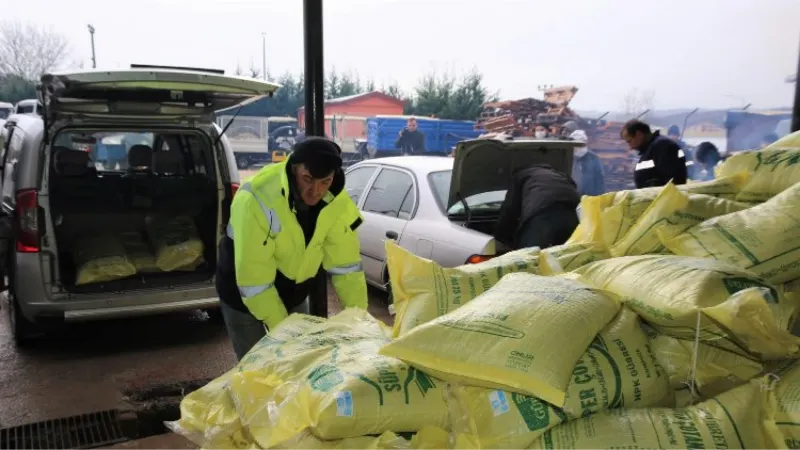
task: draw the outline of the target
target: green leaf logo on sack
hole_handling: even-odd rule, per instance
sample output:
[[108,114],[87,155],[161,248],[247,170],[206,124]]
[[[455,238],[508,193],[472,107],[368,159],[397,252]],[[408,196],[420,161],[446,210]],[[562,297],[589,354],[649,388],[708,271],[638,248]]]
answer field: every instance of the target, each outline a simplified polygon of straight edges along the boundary
[[326,364],[322,364],[311,371],[307,378],[312,389],[323,392],[328,392],[338,385],[344,382],[344,379],[339,369],[334,366]]
[[[755,154],[757,161],[754,171],[759,170],[763,164],[763,166],[772,166],[770,171],[775,171],[782,163],[786,163],[787,167],[797,164],[800,160],[800,154],[786,150],[781,151],[777,151],[764,157],[765,153],[759,152]],[[788,153],[790,154],[784,157]]]

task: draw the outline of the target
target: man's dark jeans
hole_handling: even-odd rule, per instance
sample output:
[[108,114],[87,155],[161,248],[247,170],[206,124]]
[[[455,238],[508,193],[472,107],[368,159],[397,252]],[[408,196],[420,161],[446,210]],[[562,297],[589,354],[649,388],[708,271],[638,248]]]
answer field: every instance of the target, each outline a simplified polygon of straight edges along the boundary
[[567,241],[579,224],[576,208],[568,205],[556,205],[542,211],[529,219],[519,230],[517,236],[517,248],[527,248],[537,246],[543,249],[557,245],[561,245]]

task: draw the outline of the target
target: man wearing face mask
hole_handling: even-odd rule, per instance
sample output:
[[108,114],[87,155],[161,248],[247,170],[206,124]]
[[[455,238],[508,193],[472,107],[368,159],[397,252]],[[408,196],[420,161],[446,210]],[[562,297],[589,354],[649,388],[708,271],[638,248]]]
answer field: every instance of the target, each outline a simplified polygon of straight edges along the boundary
[[569,136],[573,140],[583,142],[584,146],[575,149],[573,161],[572,176],[578,187],[578,191],[582,195],[597,196],[605,193],[604,184],[604,177],[602,163],[598,155],[588,149],[586,145],[588,138],[584,130],[576,130]]
[[303,305],[309,294],[315,276],[321,266],[331,275],[334,289],[345,307],[367,308],[367,290],[361,260],[356,229],[362,222],[362,217],[344,188],[341,153],[338,145],[324,138],[309,137],[296,145],[288,160],[265,167],[241,186],[233,199],[227,233],[220,243],[216,283],[222,314],[236,354],[239,360],[271,329],[280,323],[293,310]]
[[652,132],[648,124],[634,119],[625,123],[620,134],[632,150],[636,150],[639,154],[640,158],[634,169],[634,179],[636,188],[664,186],[671,180],[676,184],[687,184],[687,174],[686,159],[684,153],[676,142],[667,137],[661,136],[658,131]]
[[537,139],[543,139],[548,138],[549,134],[546,127],[542,125],[537,125],[534,131],[534,137]]

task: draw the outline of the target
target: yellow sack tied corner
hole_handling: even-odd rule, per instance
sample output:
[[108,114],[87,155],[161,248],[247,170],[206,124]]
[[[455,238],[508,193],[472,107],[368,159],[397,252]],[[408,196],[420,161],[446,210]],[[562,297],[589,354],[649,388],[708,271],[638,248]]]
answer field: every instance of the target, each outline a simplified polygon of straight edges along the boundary
[[[383,347],[380,354],[401,359],[446,381],[507,390],[532,395],[557,406],[563,406],[572,368],[598,332],[609,323],[619,310],[619,303],[604,292],[577,281],[560,277],[547,277],[530,274],[514,273],[505,276],[491,289],[460,308],[420,326]],[[565,330],[569,330],[569,339],[564,339]]]
[[711,259],[660,255],[620,257],[594,263],[575,270],[586,282],[621,296],[623,301],[661,333],[692,341],[699,334],[699,339],[714,346],[741,353],[754,355],[764,359],[778,359],[796,355],[800,349],[800,339],[788,333],[789,318],[782,303],[786,300],[779,291],[748,272],[725,263]]
[[637,314],[624,307],[620,313],[593,341],[575,366],[566,393],[566,401],[563,408],[557,408],[535,397],[503,391],[470,386],[451,386],[450,402],[453,430],[462,442],[471,442],[470,448],[525,448],[547,430],[563,422],[592,414],[604,409],[624,407],[635,408],[669,405],[668,379],[650,351],[647,338],[641,328]]
[[541,275],[555,275],[571,271],[592,262],[607,259],[611,256],[605,246],[601,244],[589,242],[591,243],[583,243],[565,244],[548,248],[541,251],[539,255],[539,270]]
[[791,187],[800,180],[800,147],[790,148],[777,148],[774,144],[764,150],[737,153],[726,159],[716,170],[718,175],[726,176],[736,172],[746,171],[751,174],[749,181],[744,185],[740,193],[736,196],[736,200],[748,202],[763,202]]
[[204,246],[194,222],[189,216],[171,216],[151,215],[146,217],[145,224],[146,231],[155,251],[156,263],[159,269],[166,272],[176,270],[194,264],[203,257]]
[[682,234],[670,239],[663,236],[663,244],[674,253],[680,255],[712,258],[728,262],[736,266],[754,273],[770,283],[782,283],[800,278],[800,182],[766,202],[745,210],[710,219],[691,228]]
[[697,354],[695,359],[695,342],[676,338],[659,333],[648,326],[643,326],[650,340],[650,346],[654,355],[669,376],[670,387],[675,390],[689,390],[688,394],[704,399],[710,398],[733,387],[738,386],[749,381],[760,374],[764,369],[763,364],[753,358],[711,346],[701,342],[697,343]]
[[[594,197],[584,196],[581,201],[583,215],[579,229],[575,231],[567,243],[584,242],[601,242],[610,248],[623,239],[636,222],[648,209],[662,191],[664,187],[654,187],[641,189],[613,192]],[[748,180],[748,174],[743,172],[705,182],[694,183],[676,186],[679,191],[688,194],[704,194],[720,198],[733,199]]]
[[[285,344],[270,344],[279,350],[278,355],[284,362],[278,365],[267,359],[258,367],[250,367],[231,376],[229,390],[242,422],[260,447],[270,448],[292,440],[309,431],[322,440],[332,440],[392,432],[414,432],[427,425],[442,427],[446,425],[448,412],[442,383],[397,359],[379,355],[377,350],[390,340],[382,324],[363,310],[347,309],[341,313],[300,336],[286,340]],[[308,349],[294,357],[290,352],[292,345]]]
[[[220,449],[254,449],[259,448],[250,434],[242,425],[234,404],[228,392],[231,375],[251,368],[258,360],[250,358],[244,360],[231,370],[183,398],[180,405],[181,416],[179,420],[165,423],[170,430],[185,437],[203,448]],[[301,314],[293,314],[280,323],[265,339],[276,340],[292,338],[306,333],[325,319]],[[268,358],[278,357],[273,353],[269,353]],[[254,349],[251,354],[260,351]]]
[[782,435],[787,448],[794,449],[800,449],[800,363],[795,363],[793,367],[777,376],[771,376],[768,381],[770,387],[776,383],[776,394],[778,405],[778,409],[775,420]]
[[83,236],[77,240],[73,249],[73,257],[77,270],[76,285],[105,282],[111,281],[131,276],[136,274],[136,268],[127,257],[123,246],[118,238],[113,233],[104,233],[94,236]]
[[546,432],[528,448],[535,449],[579,449],[602,448],[669,449],[751,449],[782,448],[783,440],[774,422],[775,404],[774,393],[761,389],[758,384],[748,383],[712,399],[690,407],[677,409],[655,408],[609,410],[558,426]]
[[388,269],[396,315],[394,323],[393,337],[401,336],[417,326],[432,320],[454,310],[490,289],[506,274],[516,272],[538,273],[539,247],[517,250],[477,264],[469,264],[451,268],[445,268],[433,261],[416,256],[391,241],[387,240],[386,247]]

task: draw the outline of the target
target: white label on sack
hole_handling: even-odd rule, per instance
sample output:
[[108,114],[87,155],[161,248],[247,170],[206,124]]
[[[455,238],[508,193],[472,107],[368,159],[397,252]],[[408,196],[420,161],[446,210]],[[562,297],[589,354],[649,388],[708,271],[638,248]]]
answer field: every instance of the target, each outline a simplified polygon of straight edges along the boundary
[[652,160],[645,160],[647,161],[642,161],[636,164],[635,169],[635,171],[645,170],[646,169],[651,169],[655,167],[654,161]]
[[505,392],[497,390],[493,390],[488,394],[491,407],[493,411],[494,417],[505,413],[510,409],[506,394]]
[[336,393],[335,397],[336,399],[337,412],[337,416],[352,417],[353,415],[353,399],[351,391],[341,391]]

